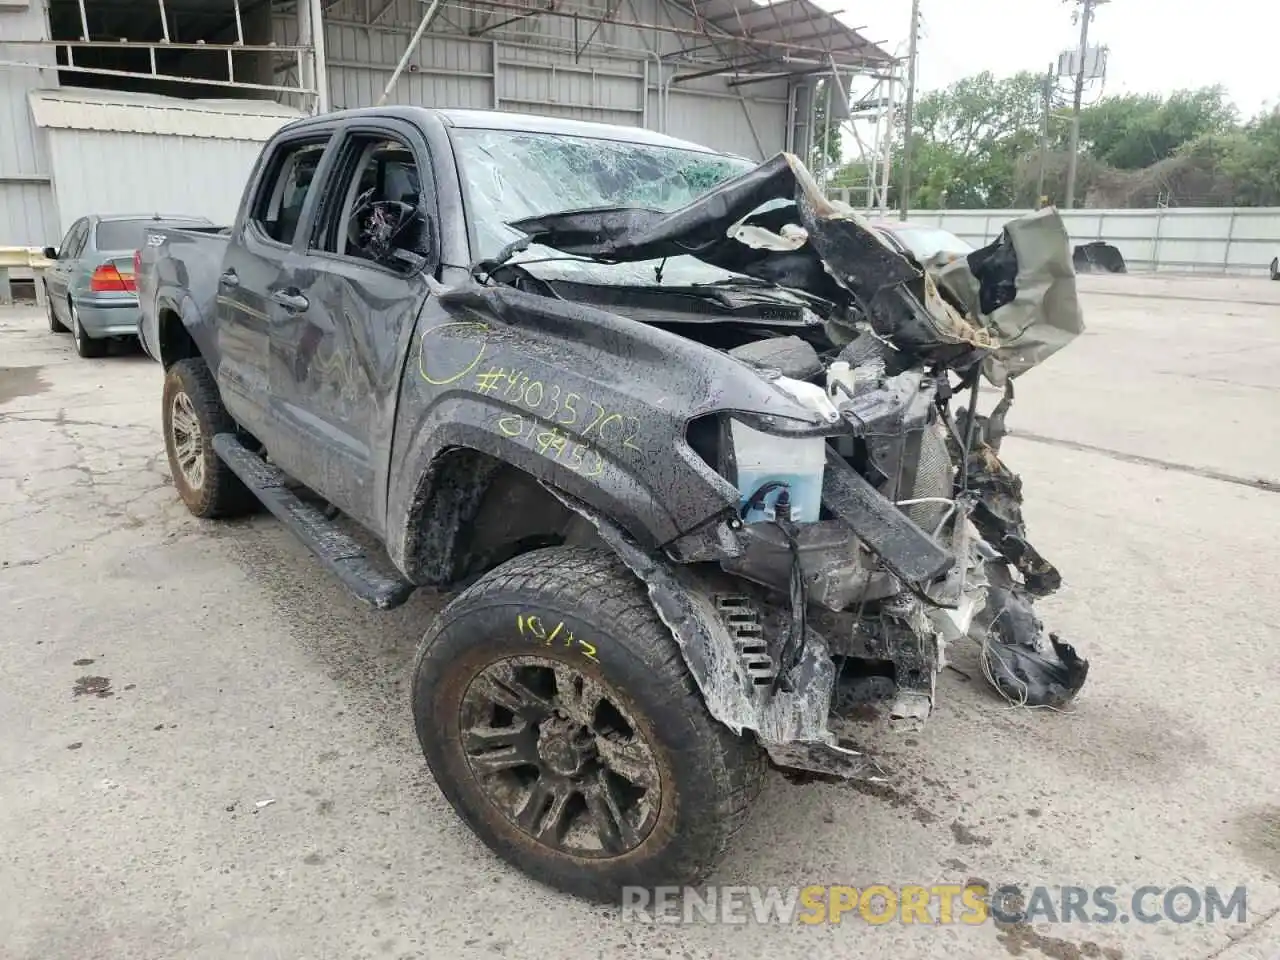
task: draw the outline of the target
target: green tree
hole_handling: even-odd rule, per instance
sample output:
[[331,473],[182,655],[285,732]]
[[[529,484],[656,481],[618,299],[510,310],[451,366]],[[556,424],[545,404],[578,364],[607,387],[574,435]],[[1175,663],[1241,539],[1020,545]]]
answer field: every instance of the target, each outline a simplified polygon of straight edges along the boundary
[[[1243,205],[1280,205],[1280,107],[1272,108],[1241,125],[1223,87],[1211,86],[1167,95],[1134,94],[1106,97],[1082,110],[1076,195],[1120,206],[1152,205],[1160,198]],[[1039,136],[1043,114],[1043,76],[1026,71],[1001,80],[984,71],[919,97],[914,114],[910,206],[914,209],[1002,207],[1029,207],[1036,203],[1040,172]],[[1045,193],[1057,200],[1065,193],[1069,128],[1060,87],[1050,125],[1050,150],[1045,159]],[[889,202],[897,206],[904,170],[902,114],[898,114]],[[860,161],[841,167],[832,181],[838,185],[866,184],[867,171]],[[828,144],[828,159],[837,159],[838,145]]]
[[1218,170],[1230,177],[1233,184],[1233,203],[1243,206],[1267,206],[1280,205],[1280,106],[1255,117],[1241,127],[1222,133],[1206,134],[1179,148],[1179,155],[1199,160],[1204,167]]
[[[960,207],[1004,207],[1016,205],[1015,172],[1019,158],[1037,147],[1042,109],[1042,76],[1027,71],[999,80],[988,70],[959,81],[942,90],[925,93],[915,105],[914,137],[911,161],[911,207],[916,208]],[[900,119],[893,182],[898,185],[902,177],[902,128]]]
[[[1141,169],[1176,154],[1180,148],[1201,138],[1227,133],[1235,127],[1237,118],[1234,106],[1228,101],[1224,87],[1216,86],[1193,90],[1176,91],[1167,98],[1148,94],[1130,94],[1108,97],[1082,110],[1080,124],[1082,147],[1097,159],[1114,168],[1125,170]],[[1060,144],[1065,146],[1066,132],[1065,125],[1058,131]]]
[[1242,203],[1264,206],[1280,206],[1280,105],[1255,117],[1245,128],[1248,146],[1242,158],[1242,168],[1237,175]]

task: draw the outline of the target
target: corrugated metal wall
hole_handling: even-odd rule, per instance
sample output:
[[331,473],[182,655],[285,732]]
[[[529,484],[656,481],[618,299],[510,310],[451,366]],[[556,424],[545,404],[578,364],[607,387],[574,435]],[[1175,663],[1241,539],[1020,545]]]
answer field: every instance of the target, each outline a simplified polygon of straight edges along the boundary
[[232,223],[247,178],[262,144],[246,140],[229,140],[89,130],[49,129],[47,133],[60,213],[59,237],[77,217],[90,213],[179,213],[205,216],[219,224]]
[[700,142],[724,151],[760,160],[766,159],[785,148],[786,136],[788,86],[786,81],[754,84],[746,88],[752,95],[741,97],[720,78],[712,77],[671,85],[668,99],[668,132],[675,136]]
[[[1172,208],[1162,209],[1061,210],[1071,240],[1077,244],[1101,239],[1118,247],[1131,270],[1157,270],[1179,272],[1249,274],[1266,272],[1272,259],[1280,255],[1280,208]],[[1005,223],[1029,211],[1013,210],[923,210],[911,212],[909,219],[942,227],[979,246],[996,238]]]
[[[429,106],[500,109],[640,126],[742,156],[763,159],[786,146],[787,82],[729,88],[722,77],[670,84],[671,67],[658,58],[680,50],[676,36],[612,24],[597,25],[558,17],[532,16],[473,37],[467,34],[510,18],[510,11],[454,8],[444,7],[398,83],[392,100]],[[102,148],[129,162],[117,175],[127,180],[148,169],[146,184],[139,184],[137,206],[179,208],[225,220],[231,215],[225,195],[233,185],[237,196],[246,152],[256,152],[256,145],[121,134],[119,142],[94,141],[100,134],[84,131],[42,131],[33,124],[26,96],[31,89],[57,87],[56,73],[0,69],[0,244],[38,245],[54,241],[66,225],[104,195],[106,165],[89,161]],[[340,0],[325,12],[331,98],[335,109],[375,104],[426,6],[416,0],[396,0],[373,27],[364,23],[367,0]],[[36,40],[44,35],[44,7],[35,0],[26,9],[0,9],[2,36]],[[656,0],[633,0],[620,15],[642,22],[667,23],[680,16]],[[296,20],[291,13],[273,18],[274,37],[286,43],[296,37]],[[60,137],[59,163],[51,164],[45,140]],[[199,187],[191,171],[219,172]],[[157,157],[173,175],[155,173]]]
[[[669,81],[670,65],[657,63],[657,55],[679,51],[675,36],[611,24],[597,25],[558,17],[530,17],[474,37],[467,33],[511,18],[511,11],[458,10],[450,5],[439,13],[394,90],[392,101],[426,106],[498,109],[645,127],[743,156],[763,159],[786,146],[787,82],[751,85],[743,96],[717,77],[670,85],[665,110],[659,92],[659,72]],[[361,0],[341,0],[326,12],[331,103],[336,109],[371,105],[376,102],[426,7],[415,0],[397,0],[372,27],[364,24]],[[654,0],[639,0],[625,6],[625,17],[651,23],[665,23],[677,16]],[[296,21],[290,16],[278,16],[274,25],[277,42],[291,42],[296,36]]]
[[[48,70],[42,83],[41,71],[0,67],[0,245],[40,246],[57,240],[57,218],[48,160],[42,135],[32,121],[27,102],[28,91],[56,83],[56,75]],[[38,0],[34,0],[26,9],[0,9],[0,37],[8,39],[41,39],[44,35],[44,10]],[[32,51],[23,58],[39,59],[40,55]],[[46,57],[52,63],[51,54]]]

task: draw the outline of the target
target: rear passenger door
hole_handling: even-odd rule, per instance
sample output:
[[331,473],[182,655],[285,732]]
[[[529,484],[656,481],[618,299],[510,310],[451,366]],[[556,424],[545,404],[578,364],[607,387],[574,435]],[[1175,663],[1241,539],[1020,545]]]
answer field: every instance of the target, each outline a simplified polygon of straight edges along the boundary
[[89,223],[88,218],[80,218],[70,227],[59,248],[57,259],[46,272],[45,281],[50,300],[60,320],[69,327],[71,323],[68,301],[70,284],[88,235]]
[[436,237],[437,207],[426,143],[415,127],[390,119],[353,121],[339,132],[305,253],[289,272],[288,287],[306,303],[273,326],[270,385],[287,438],[276,455],[280,464],[335,505],[380,534],[384,524],[386,473],[399,386],[416,318],[428,298],[427,275],[437,270]]
[[249,203],[228,244],[217,288],[219,363],[217,378],[224,403],[233,416],[275,454],[283,433],[274,414],[268,370],[273,326],[289,322],[298,310],[298,299],[290,294],[292,271],[315,204],[318,183],[333,131],[312,129],[275,143],[258,168]]

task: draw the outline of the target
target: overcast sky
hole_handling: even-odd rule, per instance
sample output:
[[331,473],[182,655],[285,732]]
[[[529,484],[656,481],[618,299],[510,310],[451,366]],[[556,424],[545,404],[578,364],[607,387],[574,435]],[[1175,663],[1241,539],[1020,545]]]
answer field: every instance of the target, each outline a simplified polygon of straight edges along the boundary
[[[1112,0],[1098,7],[1089,38],[1109,47],[1107,92],[1167,92],[1222,83],[1245,117],[1280,102],[1279,38],[1280,10],[1273,0]],[[1078,27],[1071,24],[1071,4],[1062,0],[922,0],[923,26],[918,77],[922,90],[934,89],[984,69],[1003,77],[1024,69],[1045,70],[1061,51],[1078,45]],[[851,26],[866,26],[865,36],[905,55],[911,0],[816,0]]]

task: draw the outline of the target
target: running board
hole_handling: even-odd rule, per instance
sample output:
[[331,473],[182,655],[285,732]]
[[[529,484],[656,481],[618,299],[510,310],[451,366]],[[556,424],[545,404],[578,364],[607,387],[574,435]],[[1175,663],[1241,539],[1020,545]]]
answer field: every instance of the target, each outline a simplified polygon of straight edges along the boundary
[[416,587],[398,576],[386,573],[370,560],[364,547],[323,514],[317,507],[302,500],[287,485],[287,478],[284,473],[244,447],[233,433],[220,433],[213,437],[213,447],[217,454],[266,507],[279,519],[316,555],[317,559],[359,599],[380,610],[392,609],[404,603]]

